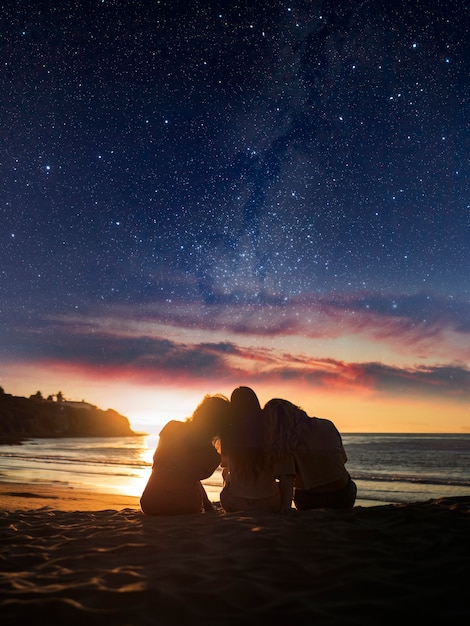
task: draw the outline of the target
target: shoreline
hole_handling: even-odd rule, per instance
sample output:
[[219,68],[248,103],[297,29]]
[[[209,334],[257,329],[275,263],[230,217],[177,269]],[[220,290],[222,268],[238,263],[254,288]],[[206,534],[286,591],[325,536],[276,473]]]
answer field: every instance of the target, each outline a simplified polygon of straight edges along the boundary
[[[0,482],[0,510],[10,511],[17,510],[29,510],[46,509],[64,511],[92,511],[134,509],[140,511],[140,496],[135,496],[67,487],[60,485],[38,484],[28,484],[16,482]],[[357,498],[354,508],[361,507],[365,508],[390,505],[395,503]],[[220,508],[219,498],[220,488],[206,487],[209,498],[216,508]]]

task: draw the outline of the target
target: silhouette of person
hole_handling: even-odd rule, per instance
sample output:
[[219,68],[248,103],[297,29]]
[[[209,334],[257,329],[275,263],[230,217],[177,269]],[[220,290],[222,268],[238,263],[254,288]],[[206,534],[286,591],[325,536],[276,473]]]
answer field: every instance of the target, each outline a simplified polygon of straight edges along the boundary
[[334,424],[329,420],[316,417],[310,417],[302,410],[287,400],[271,399],[263,409],[267,423],[268,440],[267,444],[274,458],[290,458],[291,466],[295,471],[293,501],[298,510],[322,508],[353,508],[357,493],[357,487],[345,467],[347,456],[344,449],[341,436]]
[[183,422],[175,420],[168,422],[161,432],[158,445],[154,454],[152,472],[140,499],[141,509],[145,515],[171,515],[201,513],[203,509],[209,512],[213,507],[200,481],[211,476],[218,466],[221,458],[213,443],[221,428],[221,423],[229,419],[228,414],[231,410],[230,401],[222,396],[205,396],[190,418]]
[[224,483],[220,495],[221,505],[225,511],[256,510],[275,512],[290,510],[292,503],[292,487],[295,471],[292,469],[290,476],[285,470],[280,457],[274,461],[267,447],[266,421],[258,399],[254,391],[248,387],[237,387],[231,395],[232,414],[230,422],[226,423],[220,434],[220,440],[222,457],[221,462]]

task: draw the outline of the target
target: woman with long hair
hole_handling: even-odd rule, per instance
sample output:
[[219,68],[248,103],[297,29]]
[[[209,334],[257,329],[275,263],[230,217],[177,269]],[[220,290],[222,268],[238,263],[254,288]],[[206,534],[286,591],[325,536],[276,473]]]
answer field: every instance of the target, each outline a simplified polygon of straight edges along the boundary
[[287,400],[272,399],[264,407],[267,435],[267,446],[273,459],[288,456],[292,459],[295,469],[294,491],[293,498],[297,510],[321,508],[349,508],[354,505],[358,489],[345,467],[347,456],[344,449],[341,436],[334,424],[329,420],[316,417],[310,417],[301,409]]
[[290,510],[292,501],[292,484],[295,472],[292,466],[284,466],[282,454],[275,458],[269,453],[266,420],[255,392],[251,388],[242,386],[235,389],[231,396],[232,413],[231,419],[220,433],[220,437],[224,485],[220,495],[221,504],[225,511],[256,510],[275,512]]
[[230,401],[222,396],[205,396],[190,418],[183,422],[175,420],[169,421],[160,433],[159,442],[153,457],[152,472],[140,499],[141,509],[145,515],[170,515],[199,513],[203,510],[210,511],[213,507],[200,480],[210,477],[218,466],[221,458],[214,445],[214,440],[218,435],[223,423],[228,420],[231,409]]

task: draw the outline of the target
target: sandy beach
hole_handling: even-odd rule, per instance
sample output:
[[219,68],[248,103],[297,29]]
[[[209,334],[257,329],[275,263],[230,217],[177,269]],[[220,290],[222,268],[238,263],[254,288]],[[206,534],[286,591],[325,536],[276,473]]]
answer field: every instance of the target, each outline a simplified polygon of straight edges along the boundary
[[138,498],[5,483],[0,484],[1,563],[0,612],[2,626],[30,622],[53,624],[174,625],[220,625],[281,623],[334,625],[395,624],[401,619],[429,624],[456,623],[470,617],[468,601],[468,560],[470,556],[470,497],[451,498],[404,505],[358,506],[348,511],[317,510],[280,515],[266,514],[225,514],[219,510],[204,515],[146,518],[140,512]]

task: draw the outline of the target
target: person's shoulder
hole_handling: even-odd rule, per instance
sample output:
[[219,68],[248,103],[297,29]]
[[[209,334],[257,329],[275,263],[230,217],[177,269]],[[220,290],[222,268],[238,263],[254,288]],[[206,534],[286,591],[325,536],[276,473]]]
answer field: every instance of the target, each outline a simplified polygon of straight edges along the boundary
[[330,420],[326,418],[314,417],[312,419],[317,426],[326,430],[327,429],[337,431],[337,429],[334,423]]
[[328,424],[332,424],[334,423],[330,420],[329,419],[317,416],[313,416],[311,419],[315,421],[316,423],[325,424],[330,423]]
[[171,420],[166,424],[160,432],[160,436],[164,435],[165,436],[180,433],[185,428],[185,423],[177,420]]

